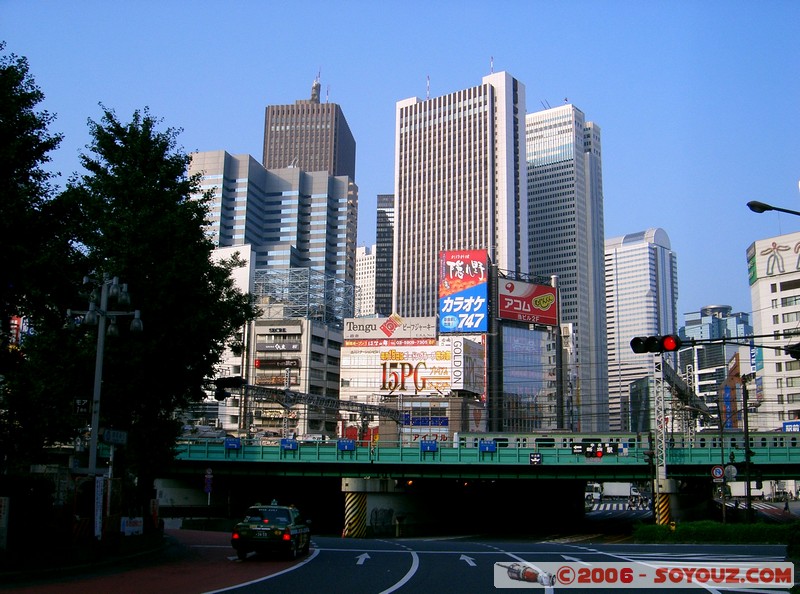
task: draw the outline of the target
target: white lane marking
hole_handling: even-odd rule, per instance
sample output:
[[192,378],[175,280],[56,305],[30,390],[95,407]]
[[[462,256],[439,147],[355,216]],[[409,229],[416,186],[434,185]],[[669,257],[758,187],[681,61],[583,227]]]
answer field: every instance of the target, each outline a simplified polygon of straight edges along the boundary
[[460,561],[462,560],[466,562],[469,566],[473,567],[477,566],[473,558],[468,556],[464,554],[462,554],[459,559]]
[[419,567],[419,557],[415,551],[409,551],[412,557],[412,566],[403,578],[398,582],[388,589],[384,590],[379,594],[389,594],[399,589],[413,577]]
[[286,569],[271,575],[265,577],[216,590],[208,591],[202,594],[215,594],[228,591],[247,586],[260,583],[270,579],[293,571],[312,561],[319,553],[319,549],[314,549],[312,553],[305,559],[301,562]]

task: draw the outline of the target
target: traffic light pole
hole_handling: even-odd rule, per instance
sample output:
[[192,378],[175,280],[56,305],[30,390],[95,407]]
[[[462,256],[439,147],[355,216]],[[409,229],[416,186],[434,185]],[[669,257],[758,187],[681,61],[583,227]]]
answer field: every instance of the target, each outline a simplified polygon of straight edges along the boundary
[[669,524],[669,495],[663,491],[666,484],[666,426],[663,363],[663,354],[659,353],[653,357],[654,369],[655,404],[654,409],[656,435],[654,452],[655,478],[655,483],[653,487],[654,499],[654,511],[657,524]]

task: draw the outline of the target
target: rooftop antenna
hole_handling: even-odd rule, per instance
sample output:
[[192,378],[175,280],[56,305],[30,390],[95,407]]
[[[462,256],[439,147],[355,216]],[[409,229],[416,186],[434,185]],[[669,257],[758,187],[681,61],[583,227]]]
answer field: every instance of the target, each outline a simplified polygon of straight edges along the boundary
[[428,74],[427,79],[426,97],[426,101],[430,99],[430,77]]
[[490,56],[490,74],[493,74],[494,70],[493,69],[493,56]]
[[547,101],[548,100],[545,100],[540,101],[540,102],[545,109],[551,109],[551,107]]
[[569,103],[569,101],[567,97],[565,97],[564,100],[565,103]]
[[330,102],[329,101],[329,99],[330,85],[326,85],[326,103]]

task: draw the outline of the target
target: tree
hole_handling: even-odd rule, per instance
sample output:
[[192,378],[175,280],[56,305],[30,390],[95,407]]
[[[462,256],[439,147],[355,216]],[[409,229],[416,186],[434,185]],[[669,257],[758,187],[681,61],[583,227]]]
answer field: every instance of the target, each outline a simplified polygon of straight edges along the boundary
[[[208,197],[200,197],[199,176],[187,177],[188,155],[176,149],[177,130],[158,131],[159,122],[147,110],[135,112],[130,123],[122,123],[113,111],[105,108],[100,122],[89,121],[92,138],[90,153],[81,157],[86,174],[71,179],[59,200],[62,210],[81,215],[71,217],[74,239],[85,259],[86,271],[96,279],[117,276],[130,287],[131,307],[140,310],[145,332],[128,335],[124,318],[120,320],[121,337],[106,340],[101,403],[101,426],[128,431],[128,443],[115,454],[114,475],[138,479],[140,505],[152,497],[153,479],[172,462],[179,425],[174,412],[201,398],[203,379],[212,376],[226,346],[236,340],[243,326],[258,314],[251,297],[236,288],[230,271],[241,264],[237,259],[215,264],[210,257],[213,246],[205,233]],[[95,351],[92,340],[97,330],[74,329],[69,340],[82,354],[83,367],[91,366]],[[63,371],[76,378],[81,364]],[[83,386],[80,392],[91,398],[91,390]],[[77,302],[70,305],[77,310],[87,307]]]
[[[54,394],[44,391],[37,392],[31,377],[37,374],[25,357],[24,347],[11,337],[10,324],[11,316],[22,316],[41,331],[50,323],[64,324],[58,305],[75,292],[72,283],[82,257],[71,242],[70,226],[71,214],[53,196],[54,189],[50,183],[53,174],[44,170],[42,166],[50,160],[48,154],[60,144],[61,135],[48,133],[48,126],[55,120],[53,115],[37,108],[44,98],[29,72],[27,59],[12,54],[0,56],[0,149],[0,235],[3,239],[0,251],[0,453],[0,475],[11,465],[26,467],[51,439],[67,438],[74,430]],[[0,42],[0,53],[6,45]]]
[[122,124],[112,111],[105,109],[101,123],[90,122],[93,155],[81,158],[88,174],[68,188],[85,210],[87,224],[80,237],[94,271],[118,276],[129,284],[134,306],[142,311],[146,332],[108,347],[101,418],[108,424],[130,431],[126,462],[138,477],[147,499],[153,480],[171,461],[178,428],[173,413],[198,398],[203,379],[212,375],[226,345],[256,313],[250,297],[235,289],[230,272],[234,263],[213,264],[209,257],[213,246],[205,233],[208,199],[192,198],[199,194],[199,177],[187,178],[188,156],[175,150],[177,130],[157,131],[158,122],[147,111],[134,113],[131,124]]
[[[48,235],[53,226],[45,209],[53,190],[49,182],[52,175],[41,167],[50,160],[48,154],[59,145],[62,136],[50,134],[47,129],[54,119],[53,114],[35,109],[45,97],[30,75],[27,59],[11,54],[0,56],[0,139],[0,197],[0,235],[3,239],[3,248],[0,253],[0,344],[7,350],[9,339],[9,322],[12,316],[35,313],[33,295],[40,292],[38,274],[43,254],[52,243]],[[5,43],[0,42],[0,52],[5,49]]]

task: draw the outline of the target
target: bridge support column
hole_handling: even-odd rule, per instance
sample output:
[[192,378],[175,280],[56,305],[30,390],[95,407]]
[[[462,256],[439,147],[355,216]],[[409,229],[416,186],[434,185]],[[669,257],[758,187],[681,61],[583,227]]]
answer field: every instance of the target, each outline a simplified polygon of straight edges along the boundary
[[388,492],[388,479],[342,478],[342,490],[345,494],[345,516],[342,537],[353,538],[363,538],[367,536],[367,501],[368,493]]
[[677,493],[677,486],[674,480],[670,479],[659,479],[659,485],[653,503],[655,520],[657,525],[666,525],[671,522],[670,501],[672,496]]

